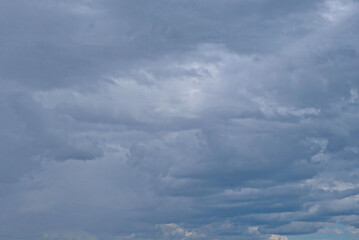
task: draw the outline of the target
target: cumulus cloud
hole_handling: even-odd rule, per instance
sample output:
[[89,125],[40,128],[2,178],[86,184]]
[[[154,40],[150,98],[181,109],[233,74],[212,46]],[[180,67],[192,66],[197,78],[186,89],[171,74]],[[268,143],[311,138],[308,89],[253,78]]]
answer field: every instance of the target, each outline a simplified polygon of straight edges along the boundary
[[359,4],[350,0],[306,1],[293,2],[277,0],[251,1],[173,0],[139,1],[88,0],[78,1],[37,1],[28,2],[8,0],[0,3],[1,48],[0,65],[0,122],[1,126],[0,153],[0,239],[122,240],[127,239],[255,239],[286,240],[295,235],[323,232],[336,235],[339,231],[325,228],[334,223],[344,224],[354,235],[357,231],[359,214],[358,115],[358,22]]
[[276,235],[271,235],[269,238],[269,240],[288,240],[288,238],[284,236]]

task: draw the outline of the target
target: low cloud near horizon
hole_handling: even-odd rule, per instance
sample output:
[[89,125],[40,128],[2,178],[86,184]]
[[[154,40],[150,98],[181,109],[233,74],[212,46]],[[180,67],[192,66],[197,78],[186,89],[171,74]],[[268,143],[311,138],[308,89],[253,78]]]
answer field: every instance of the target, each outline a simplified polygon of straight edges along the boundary
[[286,240],[308,234],[326,234],[326,239],[341,239],[347,232],[354,240],[359,236],[359,2],[355,0],[306,0],[298,1],[276,0],[124,0],[34,1],[4,0],[0,2],[0,213],[0,240],[145,240],[217,239]]

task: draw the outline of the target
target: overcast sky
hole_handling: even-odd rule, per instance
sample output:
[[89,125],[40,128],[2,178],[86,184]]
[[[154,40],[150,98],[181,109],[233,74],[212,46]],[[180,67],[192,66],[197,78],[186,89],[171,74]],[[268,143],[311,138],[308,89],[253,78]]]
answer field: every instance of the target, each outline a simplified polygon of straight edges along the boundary
[[0,240],[275,240],[355,240],[359,237],[359,0],[57,0],[0,0]]

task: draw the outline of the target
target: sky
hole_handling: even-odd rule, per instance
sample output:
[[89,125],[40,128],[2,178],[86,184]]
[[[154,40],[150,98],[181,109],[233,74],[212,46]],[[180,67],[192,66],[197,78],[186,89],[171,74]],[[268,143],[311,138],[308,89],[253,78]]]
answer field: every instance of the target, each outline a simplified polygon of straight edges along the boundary
[[0,0],[0,240],[337,240],[359,240],[359,1],[354,0],[102,0]]

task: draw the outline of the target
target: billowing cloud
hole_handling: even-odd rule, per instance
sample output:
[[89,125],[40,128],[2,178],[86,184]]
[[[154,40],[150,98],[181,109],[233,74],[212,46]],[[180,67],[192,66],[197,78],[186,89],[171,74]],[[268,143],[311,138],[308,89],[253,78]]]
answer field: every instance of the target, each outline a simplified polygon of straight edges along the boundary
[[186,0],[126,1],[98,0],[68,1],[9,1],[0,2],[1,53],[0,58],[0,132],[2,137],[0,141],[0,239],[118,240],[131,239],[225,239],[284,240],[305,234],[331,234],[337,238],[345,230],[331,228],[336,222],[345,225],[346,233],[356,236],[359,226],[359,164],[358,116],[359,64],[358,23],[359,3],[353,0],[306,1],[295,2],[272,0],[238,1]]

